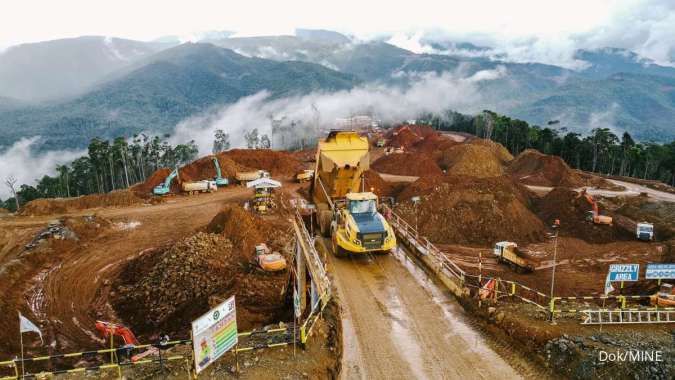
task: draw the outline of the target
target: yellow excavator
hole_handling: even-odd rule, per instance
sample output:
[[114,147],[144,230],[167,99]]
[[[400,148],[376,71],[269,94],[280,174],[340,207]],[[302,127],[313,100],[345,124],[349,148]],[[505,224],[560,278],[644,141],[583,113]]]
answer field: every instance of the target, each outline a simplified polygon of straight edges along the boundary
[[337,255],[348,253],[386,252],[396,247],[396,238],[390,225],[378,211],[378,198],[374,193],[363,191],[363,174],[369,167],[369,146],[368,139],[353,131],[332,130],[324,140],[318,142],[315,173],[310,190],[317,212],[317,219],[322,235],[331,237],[333,252]]

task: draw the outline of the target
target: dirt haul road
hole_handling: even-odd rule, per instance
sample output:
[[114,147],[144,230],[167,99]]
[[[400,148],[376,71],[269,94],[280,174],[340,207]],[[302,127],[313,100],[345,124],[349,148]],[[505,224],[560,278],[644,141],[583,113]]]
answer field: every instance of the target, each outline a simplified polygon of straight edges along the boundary
[[519,374],[501,357],[487,345],[480,334],[467,324],[461,306],[449,295],[430,283],[421,270],[405,259],[402,253],[387,255],[372,255],[347,258],[336,258],[329,254],[329,267],[333,273],[343,310],[343,327],[344,353],[342,371],[342,379],[427,379],[521,378]]

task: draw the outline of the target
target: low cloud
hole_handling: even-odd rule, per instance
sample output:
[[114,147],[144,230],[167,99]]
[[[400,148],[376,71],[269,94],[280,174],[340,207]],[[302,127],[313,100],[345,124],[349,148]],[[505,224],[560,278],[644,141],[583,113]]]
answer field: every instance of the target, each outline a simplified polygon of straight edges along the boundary
[[350,90],[330,93],[322,92],[315,92],[308,95],[274,99],[265,91],[241,99],[235,103],[196,117],[189,118],[178,125],[171,139],[173,143],[182,143],[193,139],[198,146],[201,154],[208,154],[212,147],[214,130],[221,129],[229,133],[233,147],[245,146],[244,133],[256,127],[260,133],[271,135],[271,119],[282,119],[297,122],[297,134],[306,133],[308,137],[316,130],[334,127],[336,119],[359,115],[369,115],[384,122],[392,122],[414,118],[423,113],[438,113],[449,109],[469,113],[474,113],[491,106],[485,104],[477,86],[481,82],[496,79],[506,75],[506,69],[502,65],[495,69],[479,71],[471,75],[464,75],[465,70],[461,67],[456,72],[432,73],[406,73],[411,84],[405,88],[373,84],[361,86]]
[[68,163],[85,154],[85,151],[50,151],[42,153],[35,153],[33,149],[41,138],[38,136],[30,138],[25,138],[18,141],[6,150],[0,153],[0,199],[5,199],[10,197],[10,191],[4,183],[5,179],[13,175],[17,180],[17,187],[23,184],[35,185],[40,177],[47,175],[54,175],[56,166]]

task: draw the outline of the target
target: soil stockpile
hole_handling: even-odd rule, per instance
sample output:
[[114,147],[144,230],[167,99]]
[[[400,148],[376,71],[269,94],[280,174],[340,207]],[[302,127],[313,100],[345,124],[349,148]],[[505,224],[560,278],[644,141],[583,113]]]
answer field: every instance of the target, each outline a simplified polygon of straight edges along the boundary
[[379,196],[384,197],[393,196],[397,190],[398,184],[388,182],[381,178],[381,176],[376,172],[372,170],[368,170],[364,173],[365,183],[365,187],[367,191],[372,191]]
[[[561,224],[560,231],[561,236],[567,236],[576,237],[585,241],[593,243],[605,243],[628,238],[625,231],[620,230],[614,225],[599,225],[586,220],[586,213],[592,210],[592,207],[583,196],[580,197],[578,192],[570,188],[562,187],[556,187],[545,196],[537,201],[538,213],[542,220],[549,224],[553,223],[554,219],[559,219]],[[598,203],[601,215],[611,215],[607,213],[602,203]]]
[[36,199],[26,204],[21,211],[21,215],[30,215],[37,216],[42,215],[61,214],[73,212],[80,210],[102,207],[109,207],[128,206],[141,203],[145,201],[129,190],[120,190],[102,194],[94,194],[72,198]]
[[4,208],[0,208],[0,215],[5,215],[10,213],[9,210],[8,210]]
[[487,147],[497,158],[504,166],[514,159],[513,155],[502,145],[491,140],[487,140],[478,138],[472,138],[466,142],[466,144]]
[[454,146],[442,152],[439,162],[440,167],[446,170],[449,175],[467,176],[480,178],[497,177],[504,174],[505,157],[497,147],[479,143],[475,143],[471,142]]
[[433,133],[427,136],[422,140],[417,143],[414,147],[415,150],[424,153],[434,154],[435,153],[439,153],[453,146],[459,144],[448,137],[436,132]]
[[294,175],[304,168],[302,162],[297,156],[292,153],[284,151],[278,151],[266,149],[234,149],[223,153],[223,155],[233,160],[238,164],[249,168],[266,170],[270,172],[272,176],[276,176],[289,177]]
[[430,156],[419,153],[393,153],[381,157],[371,164],[371,168],[379,172],[389,174],[411,176],[433,176],[442,174],[442,170]]
[[140,196],[146,196],[152,193],[153,189],[157,186],[163,183],[166,178],[170,174],[172,170],[168,168],[160,168],[147,178],[145,182],[139,183],[131,187],[130,186],[130,190]]
[[412,149],[413,145],[417,143],[423,139],[422,135],[412,130],[411,126],[404,126],[394,130],[391,134],[387,146],[398,148],[402,148],[406,150]]
[[624,202],[619,208],[615,210],[615,213],[631,218],[635,222],[641,222],[645,221],[654,224],[655,236],[655,240],[663,241],[671,239],[675,237],[675,203],[669,202],[653,201],[646,197],[629,197],[621,200]]
[[545,155],[534,149],[527,149],[518,155],[510,164],[508,168],[508,172],[516,180],[529,185],[553,187],[561,186],[570,187],[579,187],[584,185],[583,181],[559,156]]
[[286,288],[289,278],[289,271],[274,273],[262,272],[253,262],[255,245],[265,242],[270,248],[288,256],[291,239],[287,228],[283,228],[280,221],[276,222],[256,217],[237,206],[226,206],[209,224],[204,230],[168,246],[147,253],[129,262],[113,285],[111,303],[119,316],[141,334],[151,335],[161,332],[184,335],[191,321],[231,295],[237,295],[238,324],[241,329],[247,329],[276,321],[287,312],[286,303]]
[[[491,246],[497,241],[506,240],[524,243],[542,240],[545,234],[546,228],[542,222],[530,209],[530,196],[529,192],[506,176],[490,178],[477,178],[462,176],[446,176],[448,177],[422,178],[407,187],[398,198],[401,202],[395,210],[413,225],[418,224],[420,233],[428,237],[432,242],[454,244],[467,244],[485,246]],[[410,201],[410,196],[421,195],[421,200],[417,206]]]
[[[184,166],[179,169],[180,182],[188,182],[204,180],[211,180],[215,178],[217,174],[212,156],[206,156],[192,162],[189,164]],[[222,178],[231,178],[235,176],[236,172],[240,169],[236,163],[231,159],[225,156],[223,152],[215,156],[218,160],[221,171]]]

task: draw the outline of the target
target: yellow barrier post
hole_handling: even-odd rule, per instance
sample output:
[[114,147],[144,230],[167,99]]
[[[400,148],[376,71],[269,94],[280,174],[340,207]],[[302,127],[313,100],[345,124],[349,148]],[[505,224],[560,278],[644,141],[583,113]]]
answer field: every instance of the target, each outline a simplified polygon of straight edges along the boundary
[[554,325],[556,324],[554,314],[555,309],[554,308],[556,298],[560,298],[558,297],[552,297],[550,303],[550,321],[552,325]]
[[511,296],[515,295],[516,291],[516,286],[515,282],[511,282]]

